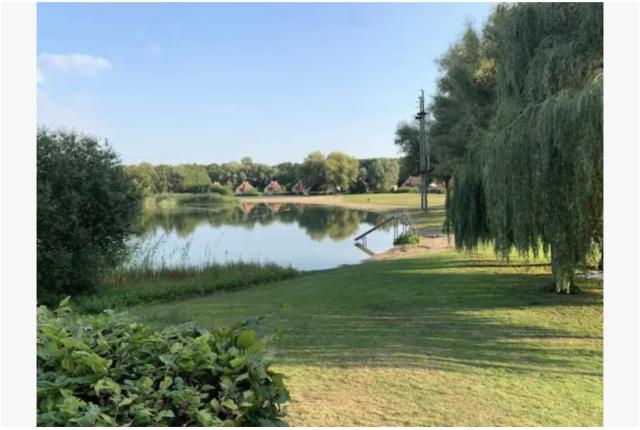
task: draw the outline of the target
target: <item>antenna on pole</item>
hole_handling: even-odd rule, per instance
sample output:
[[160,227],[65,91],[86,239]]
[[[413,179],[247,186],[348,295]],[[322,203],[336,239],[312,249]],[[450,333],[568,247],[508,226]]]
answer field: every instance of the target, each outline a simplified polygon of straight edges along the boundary
[[430,169],[429,148],[426,139],[425,120],[426,114],[424,104],[424,91],[420,89],[419,104],[419,111],[416,116],[415,119],[419,120],[419,150],[420,155],[419,166],[419,170],[421,181],[420,191],[421,197],[421,210],[426,213],[428,211],[427,190],[427,173]]

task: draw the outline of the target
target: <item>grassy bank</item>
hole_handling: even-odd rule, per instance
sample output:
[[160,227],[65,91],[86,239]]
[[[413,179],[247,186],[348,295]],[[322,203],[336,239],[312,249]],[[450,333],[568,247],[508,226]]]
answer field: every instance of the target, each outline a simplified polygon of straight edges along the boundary
[[249,263],[228,263],[224,264],[207,264],[202,266],[153,269],[145,267],[131,270],[120,274],[117,278],[111,278],[110,283],[91,295],[74,297],[74,308],[84,312],[91,313],[100,312],[104,309],[116,309],[144,304],[168,302],[216,292],[233,290],[280,280],[289,279],[298,275],[297,271],[291,268],[286,268],[271,264]]
[[193,320],[208,326],[217,322],[230,322],[258,316],[265,316],[264,332],[282,331],[277,343],[279,370],[286,374],[291,393],[290,424],[332,426],[357,425],[466,426],[602,426],[602,292],[600,283],[582,281],[580,294],[569,296],[546,293],[543,288],[549,277],[547,262],[533,262],[515,258],[510,264],[497,262],[489,249],[472,256],[451,251],[423,257],[366,263],[322,272],[234,292],[228,292],[167,304],[139,306],[130,311],[135,317],[162,326]]

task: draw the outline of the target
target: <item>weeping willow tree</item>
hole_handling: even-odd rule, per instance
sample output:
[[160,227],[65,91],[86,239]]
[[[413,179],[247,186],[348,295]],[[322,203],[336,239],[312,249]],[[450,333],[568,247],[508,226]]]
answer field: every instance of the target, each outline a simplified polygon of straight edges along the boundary
[[477,144],[468,148],[456,173],[447,214],[447,225],[454,231],[457,248],[475,248],[479,243],[492,241],[498,254],[506,259],[513,249],[523,254],[550,253],[554,285],[557,292],[571,292],[576,269],[585,262],[594,246],[602,243],[603,170],[602,166],[603,110],[603,21],[602,4],[563,3],[559,4],[525,3],[497,6],[485,35],[489,59],[494,62],[496,96],[488,128],[476,128]]
[[[444,181],[446,190],[446,205],[449,206],[449,186],[451,179],[461,174],[465,166],[465,156],[477,142],[488,125],[495,96],[494,70],[495,62],[487,56],[487,45],[481,39],[471,25],[468,24],[460,41],[454,44],[438,61],[441,73],[437,86],[437,92],[429,106],[429,110],[432,116],[428,133],[428,137],[434,154],[438,161],[433,174]],[[448,224],[444,224],[447,231]]]

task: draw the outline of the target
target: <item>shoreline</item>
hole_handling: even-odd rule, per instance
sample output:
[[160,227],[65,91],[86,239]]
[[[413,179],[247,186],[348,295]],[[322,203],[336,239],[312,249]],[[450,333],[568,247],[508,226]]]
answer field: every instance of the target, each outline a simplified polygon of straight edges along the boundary
[[[246,203],[267,203],[281,204],[285,203],[310,204],[341,207],[379,213],[383,213],[398,209],[408,209],[402,205],[392,205],[376,203],[369,203],[349,202],[344,200],[342,195],[298,196],[289,195],[275,196],[259,196],[237,197],[239,204]],[[420,243],[413,245],[396,245],[382,252],[363,260],[360,264],[376,261],[391,260],[415,257],[442,252],[453,249],[453,245],[447,236],[443,234],[436,234],[429,228],[416,228],[417,233],[422,237]]]
[[376,203],[361,203],[345,201],[341,195],[298,196],[292,195],[275,195],[273,196],[238,196],[237,199],[240,204],[245,202],[256,203],[275,203],[282,204],[286,203],[301,204],[313,204],[329,206],[335,206],[353,209],[364,210],[374,212],[386,212],[391,210],[403,208],[406,209],[406,207],[401,205],[391,205]]

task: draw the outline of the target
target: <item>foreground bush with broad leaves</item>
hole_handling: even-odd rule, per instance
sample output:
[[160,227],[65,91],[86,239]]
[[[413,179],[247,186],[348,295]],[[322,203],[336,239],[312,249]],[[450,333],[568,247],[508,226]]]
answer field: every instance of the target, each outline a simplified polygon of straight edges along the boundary
[[39,426],[273,426],[286,425],[284,407],[289,398],[282,375],[270,370],[271,358],[265,350],[269,338],[256,339],[256,333],[245,323],[233,327],[208,330],[198,329],[191,326],[180,326],[159,331],[109,311],[97,316],[82,316],[73,313],[65,299],[54,312],[43,306],[38,308],[37,382],[38,410],[37,422]]

